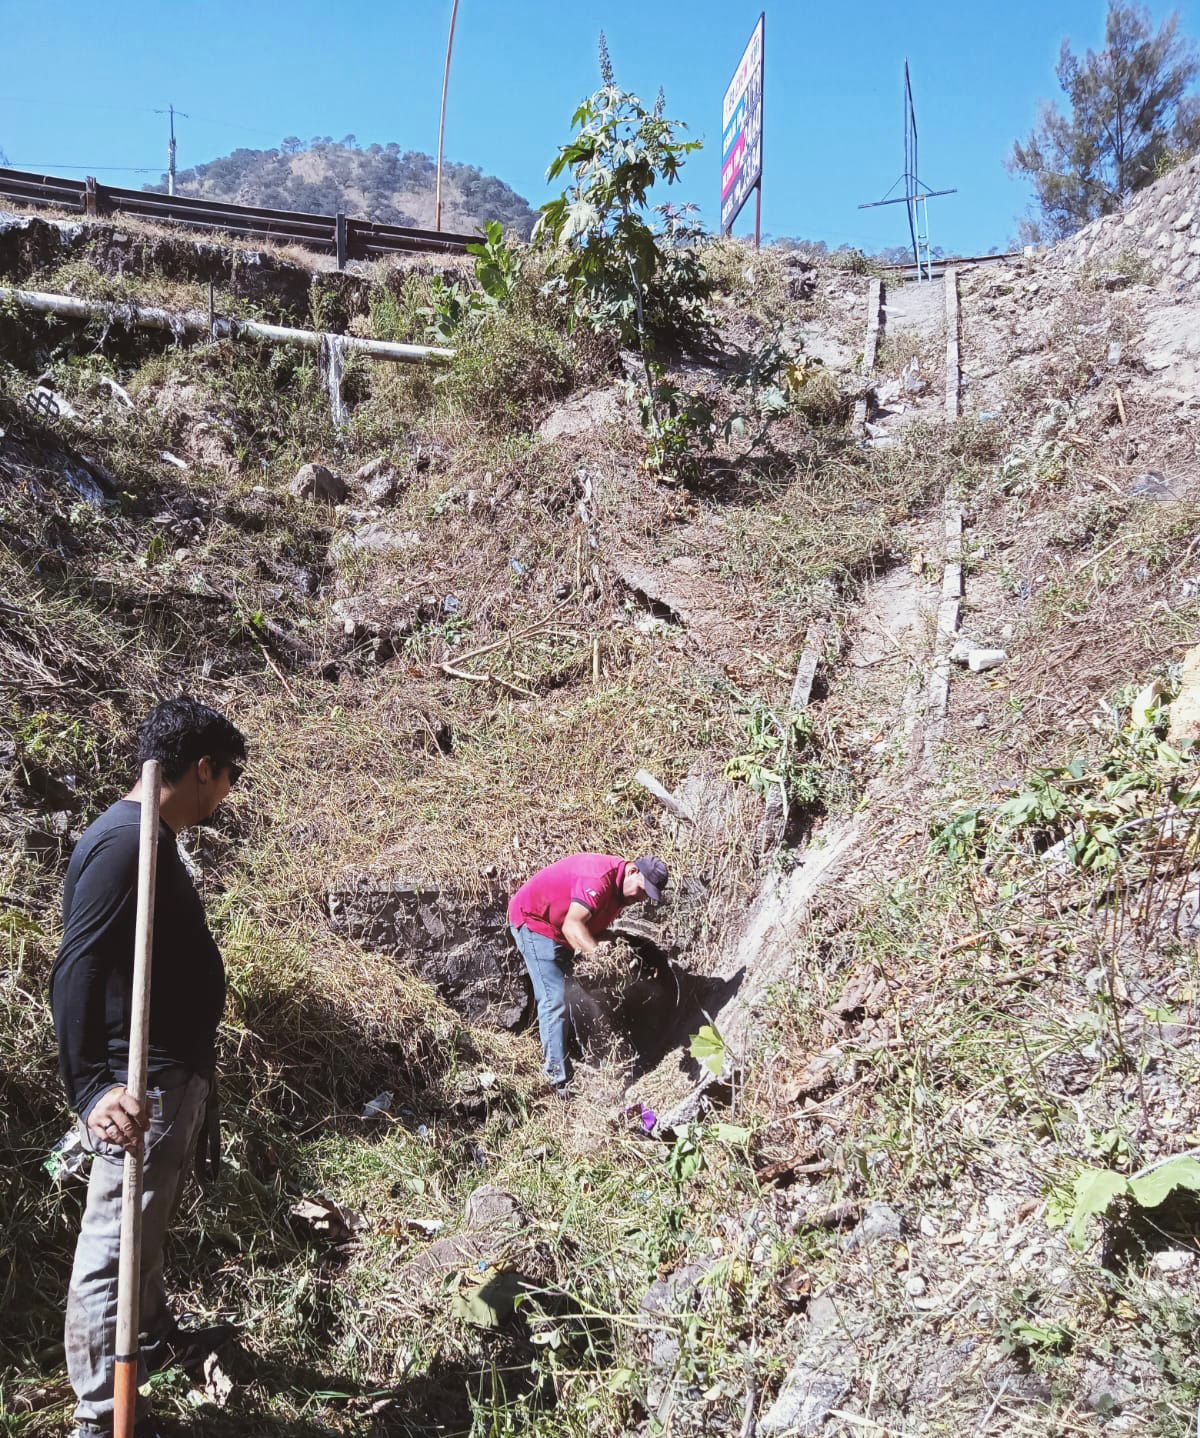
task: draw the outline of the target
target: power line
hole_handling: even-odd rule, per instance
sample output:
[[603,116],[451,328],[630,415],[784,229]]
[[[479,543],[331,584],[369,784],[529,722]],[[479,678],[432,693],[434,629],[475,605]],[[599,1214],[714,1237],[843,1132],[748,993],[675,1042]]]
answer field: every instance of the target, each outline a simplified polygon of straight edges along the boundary
[[[53,100],[42,97],[27,97],[0,95],[0,102],[27,105],[40,105],[91,112],[101,110],[111,113],[132,114],[162,113],[151,107],[96,105],[85,101]],[[243,124],[228,117],[220,119],[208,116],[199,116],[191,114],[192,123],[198,122],[238,131],[250,135],[274,137],[274,133],[257,127]]]
[[117,106],[102,104],[94,104],[90,101],[82,102],[48,99],[44,96],[32,97],[25,97],[6,95],[0,95],[0,102],[28,105],[40,105],[58,108],[83,109],[92,112],[100,110],[112,113],[153,113],[150,107]]
[[163,173],[161,166],[134,167],[128,166],[71,164],[61,162],[20,162],[15,160],[10,162],[10,167],[48,172],[55,170],[82,170],[89,173],[110,172],[143,173]]

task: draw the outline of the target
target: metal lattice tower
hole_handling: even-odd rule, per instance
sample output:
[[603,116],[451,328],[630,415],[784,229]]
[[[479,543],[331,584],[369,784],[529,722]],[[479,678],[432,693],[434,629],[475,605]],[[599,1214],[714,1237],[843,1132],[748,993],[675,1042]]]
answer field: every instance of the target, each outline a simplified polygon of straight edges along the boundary
[[[861,209],[902,203],[906,205],[913,256],[919,280],[932,279],[928,199],[955,193],[957,189],[933,190],[920,179],[918,134],[909,65],[906,57],[904,71],[903,112],[904,150],[904,172],[881,200],[860,205]],[[899,185],[904,185],[904,194],[893,197],[893,193]]]

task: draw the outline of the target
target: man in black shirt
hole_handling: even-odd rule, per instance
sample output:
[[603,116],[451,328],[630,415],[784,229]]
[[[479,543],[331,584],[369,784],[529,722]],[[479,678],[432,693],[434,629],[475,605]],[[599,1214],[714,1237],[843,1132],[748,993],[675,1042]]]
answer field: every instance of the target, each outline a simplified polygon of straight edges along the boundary
[[[188,1159],[195,1148],[212,1090],[217,1029],[225,1002],[225,971],[199,899],[177,850],[176,833],[209,818],[239,779],[246,753],[245,737],[220,712],[184,697],[158,705],[139,728],[139,763],[156,758],[162,765],[161,819],[154,918],[146,1105],[138,1105],[126,1090],[139,846],[141,783],[87,828],[72,856],[64,888],[64,934],[50,980],[51,1003],[67,1097],[79,1117],[84,1146],[95,1155],[68,1296],[66,1330],[67,1366],[78,1400],[75,1416],[81,1438],[110,1434],[113,1421],[113,1369],[124,1150],[145,1150],[140,1309],[143,1353],[168,1354],[181,1335],[167,1307],[162,1278],[162,1247]],[[156,1430],[139,1397],[138,1438],[152,1438]]]

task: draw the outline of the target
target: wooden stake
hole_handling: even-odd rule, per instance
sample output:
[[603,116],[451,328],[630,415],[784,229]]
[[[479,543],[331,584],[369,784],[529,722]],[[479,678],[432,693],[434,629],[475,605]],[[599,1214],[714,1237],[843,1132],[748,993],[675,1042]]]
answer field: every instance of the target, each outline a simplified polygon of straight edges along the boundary
[[[141,813],[135,941],[127,1090],[140,1106],[146,1102],[148,1032],[161,775],[161,765],[152,759],[143,765],[141,780]],[[114,1438],[132,1438],[135,1421],[139,1353],[138,1349],[144,1145],[138,1153],[125,1153],[122,1205],[114,1384]]]
[[593,637],[592,646],[592,675],[593,685],[598,687],[601,680],[601,665],[600,642],[598,637]]
[[1118,385],[1115,389],[1115,396],[1117,409],[1122,426],[1127,426],[1127,418],[1121,389]]

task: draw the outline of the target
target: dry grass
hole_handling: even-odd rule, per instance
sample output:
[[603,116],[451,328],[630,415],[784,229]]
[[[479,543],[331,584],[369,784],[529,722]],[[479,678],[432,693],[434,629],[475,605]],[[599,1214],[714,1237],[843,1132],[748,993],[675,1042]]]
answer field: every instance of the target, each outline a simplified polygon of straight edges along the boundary
[[114,228],[150,239],[181,241],[215,245],[241,256],[251,257],[264,253],[273,255],[283,261],[314,272],[336,271],[336,258],[332,255],[306,249],[302,246],[283,244],[268,238],[246,242],[219,231],[207,231],[188,228],[184,230],[167,222],[158,222],[130,214],[122,214],[116,217],[89,217],[77,211],[42,205],[25,209],[16,201],[7,198],[3,204],[6,211],[55,222],[66,222],[101,234]]
[[[857,1333],[849,1411],[894,1432],[922,1413],[977,1427],[1006,1377],[1006,1432],[1099,1431],[1073,1400],[1085,1364],[1123,1346],[1145,1387],[1136,1416],[1164,1438],[1189,1402],[1192,1301],[1134,1263],[1115,1286],[1045,1229],[1043,1205],[1113,1128],[1148,1152],[1165,1151],[1194,1124],[1195,1060],[1185,1040],[1168,1053],[1144,1011],[1170,1008],[1190,1026],[1195,957],[1182,944],[1120,945],[1124,1065],[1101,1042],[1086,1091],[1067,1088],[1088,1044],[1113,1036],[1113,1010],[1089,976],[1106,942],[1083,908],[1049,909],[1038,846],[1018,847],[995,872],[980,855],[929,852],[926,829],[1023,769],[1111,677],[1142,677],[1195,619],[1177,591],[1191,571],[1194,506],[1102,505],[1091,468],[1031,469],[1014,495],[994,473],[1001,451],[1030,433],[1022,421],[908,433],[902,447],[865,456],[797,421],[781,427],[779,451],[758,467],[718,467],[693,489],[661,486],[638,467],[641,438],[626,422],[546,447],[527,432],[548,406],[553,375],[531,374],[519,418],[432,384],[432,375],[371,371],[342,434],[315,411],[313,376],[214,350],[183,356],[95,360],[143,397],[185,377],[239,436],[232,465],[175,478],[158,460],[160,420],[106,418],[95,373],[59,357],[55,375],[86,416],[59,435],[106,455],[128,491],[111,513],[92,511],[63,491],[61,443],[45,431],[9,491],[0,559],[0,720],[20,758],[0,775],[4,969],[0,990],[6,1163],[0,1182],[5,1251],[2,1421],[36,1436],[60,1429],[66,1404],[55,1343],[78,1194],[49,1191],[37,1165],[64,1125],[42,992],[54,947],[60,868],[23,845],[27,819],[47,808],[30,785],[75,774],[74,829],[114,797],[126,774],[128,724],[155,695],[184,686],[231,712],[252,740],[247,781],[200,845],[207,902],[232,978],[224,1044],[233,1167],[212,1199],[187,1207],[173,1262],[189,1305],[244,1321],[246,1356],[229,1409],[190,1409],[181,1378],[161,1383],[155,1401],[198,1433],[445,1432],[617,1438],[642,1421],[653,1337],[674,1336],[685,1403],[672,1431],[732,1431],[770,1402],[805,1330],[783,1283],[837,1284]],[[329,932],[323,895],[342,868],[390,868],[467,896],[492,894],[567,849],[656,850],[703,888],[690,969],[710,972],[758,877],[751,850],[762,802],[747,786],[721,791],[725,762],[747,749],[746,715],[783,699],[807,619],[855,603],[861,579],[907,550],[927,507],[949,489],[973,504],[967,595],[998,625],[1020,579],[1066,569],[1061,606],[1046,594],[1008,671],[952,693],[956,762],[933,783],[870,787],[892,759],[857,756],[849,783],[820,791],[836,815],[872,796],[861,862],[794,945],[798,982],[779,986],[758,1026],[759,1053],[738,1082],[733,1134],[706,1123],[665,1145],[613,1110],[609,1071],[577,1112],[542,1106],[535,1038],[473,1031],[393,957],[368,954]],[[430,1250],[413,1217],[459,1228],[466,1196],[483,1180],[511,1190],[530,1222],[499,1260],[535,1281],[529,1303],[495,1332],[471,1328],[449,1302],[472,1272],[419,1286],[407,1266]],[[389,555],[330,552],[355,521],[299,505],[284,493],[294,460],[321,457],[344,473],[383,453],[401,468],[400,496],[376,520],[420,542]],[[619,576],[628,559],[704,576],[737,622],[718,646],[704,620],[654,615]],[[389,649],[349,648],[327,611],[329,598],[412,594],[431,602]],[[796,1212],[840,1201],[893,1203],[908,1223],[902,1242],[852,1250]],[[631,779],[644,766],[670,786],[700,774],[721,794],[718,823],[676,824]],[[831,647],[814,707],[813,760],[826,772],[846,767],[838,716],[853,712]],[[367,1232],[342,1252],[292,1222],[290,1205],[318,1189],[367,1217]],[[651,1319],[638,1306],[653,1279],[697,1258],[717,1260],[686,1319]],[[1064,1321],[1077,1335],[1071,1358],[1001,1352],[1019,1321]],[[157,514],[182,511],[203,500],[188,559],[151,547]],[[754,1170],[808,1151],[829,1167],[764,1189]],[[1095,415],[1066,448],[1099,461],[1112,424]],[[838,1045],[833,1083],[800,1093],[808,1058]],[[753,284],[764,321],[785,301],[769,259]],[[359,1118],[364,1102],[387,1088],[400,1112],[373,1125]],[[1137,1074],[1163,1083],[1164,1114],[1138,1098]],[[594,357],[572,350],[564,384],[591,377]],[[730,251],[724,285],[739,305],[742,255]],[[1062,1383],[1063,1397],[1028,1384],[1021,1363]],[[976,705],[993,721],[992,733],[956,728]],[[936,1307],[915,1307],[908,1281],[919,1275]],[[305,568],[327,593],[308,594],[288,567]]]

